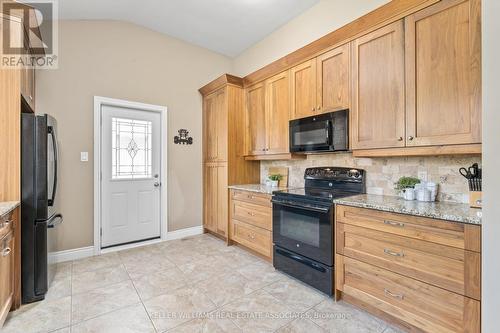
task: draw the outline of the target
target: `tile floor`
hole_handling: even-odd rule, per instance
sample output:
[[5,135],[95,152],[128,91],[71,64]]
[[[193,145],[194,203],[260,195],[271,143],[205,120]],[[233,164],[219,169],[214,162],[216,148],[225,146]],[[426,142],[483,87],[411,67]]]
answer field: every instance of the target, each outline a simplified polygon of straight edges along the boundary
[[133,332],[289,332],[314,332],[394,333],[399,331],[384,322],[343,302],[335,303],[332,299],[297,281],[274,270],[272,265],[236,247],[227,247],[225,243],[209,235],[203,235],[181,240],[177,240],[85,259],[72,262],[59,264],[55,280],[44,301],[28,305],[9,315],[1,333],[55,332],[59,333],[78,332],[112,333]]

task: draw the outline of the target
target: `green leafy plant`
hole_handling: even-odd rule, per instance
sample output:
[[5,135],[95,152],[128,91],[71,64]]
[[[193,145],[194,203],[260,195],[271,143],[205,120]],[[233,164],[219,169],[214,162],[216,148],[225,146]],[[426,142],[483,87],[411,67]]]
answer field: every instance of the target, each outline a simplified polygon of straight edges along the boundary
[[401,177],[395,184],[395,189],[400,192],[403,191],[408,188],[414,188],[416,184],[418,184],[421,182],[420,179],[413,177]]
[[274,181],[279,181],[283,179],[283,176],[279,174],[275,174],[273,175],[269,175],[268,178],[269,180]]

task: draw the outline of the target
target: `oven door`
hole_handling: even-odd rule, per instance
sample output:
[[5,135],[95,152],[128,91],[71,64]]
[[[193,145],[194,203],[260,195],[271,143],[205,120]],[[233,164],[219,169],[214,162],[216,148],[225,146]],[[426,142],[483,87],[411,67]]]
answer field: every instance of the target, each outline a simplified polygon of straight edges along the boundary
[[302,202],[281,201],[275,198],[273,201],[273,240],[274,244],[329,266],[333,266],[333,205],[320,205]]

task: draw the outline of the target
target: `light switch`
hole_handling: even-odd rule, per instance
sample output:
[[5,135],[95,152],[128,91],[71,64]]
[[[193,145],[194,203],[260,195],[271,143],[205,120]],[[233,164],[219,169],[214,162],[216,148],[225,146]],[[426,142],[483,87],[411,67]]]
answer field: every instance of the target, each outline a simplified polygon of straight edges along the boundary
[[88,152],[81,152],[81,162],[88,162]]

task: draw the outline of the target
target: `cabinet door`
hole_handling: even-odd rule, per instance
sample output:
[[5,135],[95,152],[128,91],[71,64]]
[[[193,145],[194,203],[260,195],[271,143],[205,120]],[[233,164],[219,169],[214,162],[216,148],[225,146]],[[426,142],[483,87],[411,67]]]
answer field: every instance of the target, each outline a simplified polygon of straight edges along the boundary
[[289,153],[289,127],[290,97],[289,93],[290,89],[289,80],[289,73],[287,71],[270,78],[266,83],[266,90],[267,106],[266,110],[267,120],[267,149],[268,149],[267,153],[272,154]]
[[405,96],[404,86],[405,82],[404,63],[404,35],[403,22],[399,21],[364,36],[354,41],[353,46],[352,72],[353,78],[352,125],[352,145],[353,149],[401,147],[405,145],[404,139],[405,133]]
[[317,110],[316,97],[316,59],[312,59],[291,69],[290,75],[291,77],[291,114],[293,119],[297,119],[315,115]]
[[334,110],[347,109],[350,107],[350,44],[346,44],[317,57],[317,110],[322,113]]
[[216,159],[218,146],[217,143],[217,122],[216,105],[217,95],[218,94],[214,93],[209,95],[204,98],[204,129],[205,145],[204,143],[205,151],[205,161],[212,161]]
[[[35,72],[34,68],[23,67],[21,74],[21,94],[26,102],[31,108],[34,113],[35,109]],[[29,39],[25,30],[24,33],[24,41],[23,39],[24,47],[24,53],[28,58],[32,54],[31,47],[29,44]]]
[[226,161],[227,157],[227,109],[225,106],[225,90],[221,89],[205,97],[204,102],[205,107],[204,114],[205,149],[205,161],[211,162],[214,161]]
[[481,143],[481,61],[480,0],[451,0],[438,3],[406,18],[406,34],[407,108],[407,145],[415,146]]
[[13,283],[14,269],[13,234],[10,232],[0,240],[0,327],[1,327],[9,312],[11,307],[13,295],[13,289],[14,285]]
[[220,235],[225,236],[227,235],[228,221],[228,184],[227,180],[228,178],[227,169],[227,165],[221,165],[216,168],[217,174],[217,219],[216,223],[217,231]]
[[217,230],[217,192],[218,183],[217,178],[217,167],[213,165],[209,165],[205,166],[204,189],[204,227],[212,232],[216,232]]
[[265,154],[267,146],[266,129],[265,95],[265,86],[263,82],[247,88],[246,95],[247,132],[248,152],[249,155],[260,155]]

